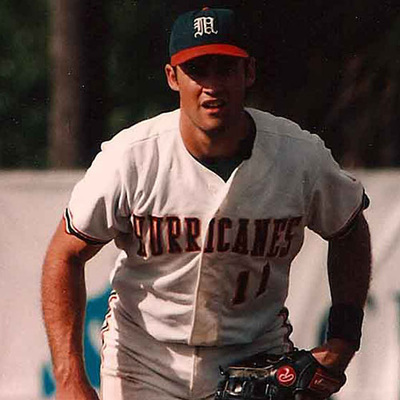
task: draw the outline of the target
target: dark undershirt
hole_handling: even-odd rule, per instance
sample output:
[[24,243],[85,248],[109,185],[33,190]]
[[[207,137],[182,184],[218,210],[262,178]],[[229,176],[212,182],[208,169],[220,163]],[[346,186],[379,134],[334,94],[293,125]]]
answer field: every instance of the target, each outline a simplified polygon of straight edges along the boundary
[[246,114],[250,122],[250,133],[243,139],[239,143],[238,148],[238,152],[234,156],[230,157],[226,157],[210,158],[201,159],[196,158],[200,163],[218,175],[226,182],[229,178],[236,167],[243,161],[250,158],[252,153],[253,146],[256,134],[256,126],[251,116],[247,112]]

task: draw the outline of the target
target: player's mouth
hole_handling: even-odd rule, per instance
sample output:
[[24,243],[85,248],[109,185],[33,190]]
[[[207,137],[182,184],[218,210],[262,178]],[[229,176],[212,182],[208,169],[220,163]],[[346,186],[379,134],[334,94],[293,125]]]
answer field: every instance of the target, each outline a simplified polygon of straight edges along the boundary
[[209,100],[205,101],[201,104],[203,108],[210,112],[218,112],[222,110],[227,104],[225,100],[221,99],[216,99],[214,100]]

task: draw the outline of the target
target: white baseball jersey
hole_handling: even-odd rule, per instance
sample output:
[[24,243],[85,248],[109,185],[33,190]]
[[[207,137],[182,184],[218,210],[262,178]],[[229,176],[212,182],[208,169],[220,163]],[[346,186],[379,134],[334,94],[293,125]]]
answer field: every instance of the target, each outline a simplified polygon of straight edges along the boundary
[[120,311],[157,340],[200,346],[218,346],[232,344],[249,343],[264,335],[274,335],[279,329],[283,336],[289,333],[290,327],[283,329],[282,311],[287,295],[290,264],[302,246],[306,226],[328,240],[345,229],[363,207],[363,187],[358,181],[340,169],[319,137],[301,129],[291,121],[253,109],[246,109],[255,122],[256,134],[251,157],[240,164],[226,182],[199,162],[187,151],[179,131],[180,110],[157,116],[123,131],[105,144],[82,180],[74,188],[66,213],[67,229],[91,243],[105,243],[114,239],[121,251],[111,278],[112,287],[118,295]]

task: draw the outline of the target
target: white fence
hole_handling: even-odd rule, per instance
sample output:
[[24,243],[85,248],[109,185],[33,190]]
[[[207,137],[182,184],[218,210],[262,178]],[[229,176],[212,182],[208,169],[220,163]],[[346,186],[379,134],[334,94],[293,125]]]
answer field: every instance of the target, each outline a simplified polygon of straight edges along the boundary
[[[0,271],[1,307],[2,321],[0,329],[0,400],[31,400],[52,398],[54,394],[54,384],[51,373],[51,364],[40,309],[40,285],[41,265],[47,244],[61,216],[73,185],[82,175],[82,171],[66,172],[0,172]],[[362,180],[371,199],[371,205],[366,214],[372,232],[374,265],[373,278],[365,321],[362,348],[348,369],[348,383],[334,400],[400,400],[400,392],[400,171],[352,171]],[[294,327],[293,339],[298,347],[311,347],[317,344],[329,305],[329,295],[326,276],[326,243],[308,231],[306,243],[292,267],[291,292],[288,302]],[[117,250],[110,244],[88,266],[88,307],[85,331],[86,356],[90,377],[94,385],[98,384],[97,370],[99,362],[98,350],[100,345],[98,332],[106,306],[108,291],[108,278]]]

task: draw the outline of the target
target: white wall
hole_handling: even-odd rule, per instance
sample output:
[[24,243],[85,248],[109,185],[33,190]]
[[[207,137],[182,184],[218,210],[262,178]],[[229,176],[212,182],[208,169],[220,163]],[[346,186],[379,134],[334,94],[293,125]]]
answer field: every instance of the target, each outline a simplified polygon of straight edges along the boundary
[[[0,331],[0,400],[43,399],[51,397],[52,389],[50,358],[41,316],[39,295],[41,266],[47,244],[61,216],[73,185],[82,175],[82,171],[66,172],[0,172],[0,289],[2,294],[0,301],[2,320]],[[366,312],[362,348],[348,369],[348,383],[335,400],[352,400],[358,398],[365,400],[398,400],[400,396],[399,378],[400,374],[399,346],[400,336],[400,171],[353,172],[362,180],[371,199],[371,207],[365,212],[371,228],[373,244],[374,270],[369,302]],[[313,234],[307,231],[307,240],[301,253],[293,264],[291,290],[288,304],[295,329],[293,338],[298,347],[311,347],[317,344],[320,327],[329,305],[326,275],[326,243]],[[108,278],[116,253],[114,246],[109,244],[95,259],[90,262],[87,269],[89,302],[87,337],[89,352],[87,356],[93,367],[98,361],[99,337],[97,333],[101,322],[101,313],[104,308],[108,286]],[[91,371],[95,383],[96,370]]]

